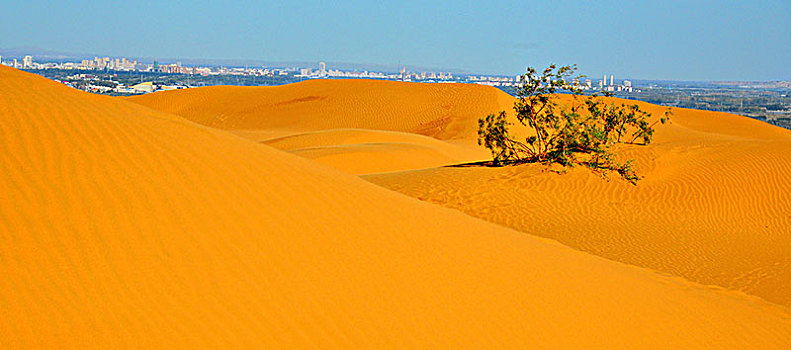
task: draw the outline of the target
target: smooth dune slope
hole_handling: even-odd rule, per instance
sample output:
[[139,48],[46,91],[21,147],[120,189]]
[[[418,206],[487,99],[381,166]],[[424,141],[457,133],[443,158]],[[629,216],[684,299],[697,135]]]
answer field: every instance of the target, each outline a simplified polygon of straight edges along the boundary
[[85,94],[33,75],[0,66],[0,277],[0,341],[4,348],[199,348],[429,348],[787,348],[791,342],[791,321],[788,310],[739,293],[715,289],[602,259],[388,191],[334,170],[216,130],[212,130],[117,99]]
[[410,133],[364,129],[330,129],[332,130],[305,132],[267,140],[262,142],[269,146],[292,153],[353,174],[365,174],[438,167],[446,165],[474,162],[487,158],[488,154],[486,150],[443,142],[426,136]]
[[[288,149],[293,153],[353,174],[363,174],[432,167],[485,160],[487,156],[469,136],[475,134],[476,121],[482,115],[510,108],[512,98],[501,91],[483,86],[464,84],[424,84],[369,80],[313,80],[288,85],[271,87],[246,87],[218,86],[163,92],[132,97],[127,100],[162,111],[179,115],[192,121],[208,126],[232,131],[238,135],[279,148],[283,137],[302,140],[303,149]],[[310,141],[317,141],[316,145],[306,146]]]
[[[541,166],[522,166],[515,168],[448,168],[366,177],[370,181],[415,197],[462,211],[468,214],[539,236],[551,238],[575,248],[614,260],[658,270],[699,282],[745,292],[785,306],[791,306],[791,132],[747,118],[727,114],[675,108],[671,124],[657,127],[654,143],[649,146],[623,146],[619,152],[623,158],[635,158],[639,174],[646,176],[637,186],[632,186],[612,175],[613,180],[607,183],[585,169],[576,169],[563,176],[548,172]],[[638,103],[656,115],[662,112],[662,107]]]
[[477,126],[476,121],[482,115],[512,108],[512,97],[499,90],[486,86],[466,84],[427,84],[355,79],[351,80],[322,80],[305,81],[281,86],[257,87],[214,86],[162,92],[131,97],[127,100],[158,110],[179,115],[199,124],[227,130],[281,130],[310,131],[343,128],[368,129],[407,132],[428,136],[441,140],[469,140],[469,135],[475,134]]

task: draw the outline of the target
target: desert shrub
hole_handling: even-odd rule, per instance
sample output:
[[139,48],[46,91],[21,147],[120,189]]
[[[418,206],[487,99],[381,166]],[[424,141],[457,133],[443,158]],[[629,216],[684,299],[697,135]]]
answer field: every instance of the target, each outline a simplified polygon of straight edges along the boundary
[[[670,111],[653,123],[649,123],[650,113],[641,110],[637,104],[632,105],[609,103],[598,94],[586,96],[577,83],[582,76],[574,76],[576,66],[557,67],[552,65],[540,73],[531,67],[521,76],[520,83],[516,90],[517,99],[514,105],[516,120],[524,126],[533,130],[534,135],[527,137],[524,142],[516,140],[509,132],[510,125],[504,111],[479,119],[478,143],[491,151],[492,165],[501,166],[536,162],[548,164],[556,163],[565,166],[583,165],[606,176],[608,172],[615,171],[628,181],[635,184],[639,177],[632,167],[633,160],[620,163],[610,149],[614,144],[626,142],[634,144],[638,139],[643,146],[651,143],[656,123],[664,123],[669,119]],[[560,105],[558,93],[570,94],[571,105]]]

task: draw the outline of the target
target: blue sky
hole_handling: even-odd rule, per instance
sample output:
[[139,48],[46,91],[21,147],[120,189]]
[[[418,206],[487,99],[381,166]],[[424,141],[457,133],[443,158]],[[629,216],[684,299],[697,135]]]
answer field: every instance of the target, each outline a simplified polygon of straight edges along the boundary
[[61,51],[156,57],[255,59],[275,61],[326,61],[408,65],[457,68],[473,72],[515,75],[523,72],[526,66],[542,67],[551,62],[566,64],[576,63],[584,73],[594,76],[609,73],[617,78],[691,80],[791,80],[791,0],[739,1],[671,1],[435,1],[346,1],[340,2],[304,0],[283,2],[267,1],[111,1],[101,2],[74,0],[61,2],[0,0],[0,47],[30,46]]

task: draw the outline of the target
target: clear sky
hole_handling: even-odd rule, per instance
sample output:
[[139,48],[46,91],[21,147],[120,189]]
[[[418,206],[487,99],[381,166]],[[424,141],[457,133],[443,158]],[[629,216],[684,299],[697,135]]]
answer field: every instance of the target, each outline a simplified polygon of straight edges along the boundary
[[566,64],[577,63],[583,73],[595,76],[610,72],[617,78],[691,80],[791,80],[791,0],[577,1],[341,1],[102,1],[71,0],[67,1],[0,0],[0,48],[28,46],[61,51],[152,57],[255,59],[275,61],[326,61],[408,65],[456,68],[472,72],[515,75],[523,72],[526,66],[542,67],[551,62]]

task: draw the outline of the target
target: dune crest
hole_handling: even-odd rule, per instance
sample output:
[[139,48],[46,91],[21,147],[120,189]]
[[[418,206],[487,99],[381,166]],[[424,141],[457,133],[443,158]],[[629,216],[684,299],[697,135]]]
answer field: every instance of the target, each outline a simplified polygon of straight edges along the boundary
[[468,136],[475,133],[476,122],[480,115],[512,108],[512,97],[499,90],[484,86],[464,84],[427,84],[355,79],[351,80],[312,80],[280,86],[257,87],[214,86],[134,96],[127,100],[158,110],[179,115],[199,124],[227,130],[280,130],[311,131],[342,128],[368,129],[407,132],[432,137],[439,140],[468,140]]
[[716,290],[602,259],[388,191],[337,171],[236,137],[117,99],[84,94],[27,73],[0,66],[0,194],[0,320],[0,343],[9,348],[53,347],[68,348],[278,347],[410,348],[441,347],[537,348],[580,347],[706,347],[781,348],[791,344],[791,320],[787,310],[738,293]]
[[[485,160],[487,155],[468,135],[475,134],[476,122],[480,115],[511,108],[512,98],[501,91],[487,87],[462,84],[425,84],[370,80],[313,80],[281,86],[261,87],[213,86],[135,96],[127,100],[161,111],[179,115],[194,122],[215,128],[231,131],[241,136],[279,148],[282,143],[271,138],[301,139],[305,146],[312,140],[317,143],[299,150],[285,149],[301,156],[355,174],[366,174],[433,167]],[[351,143],[350,139],[363,139],[362,134],[368,134],[367,142]],[[350,130],[355,130],[356,135],[350,135]]]

